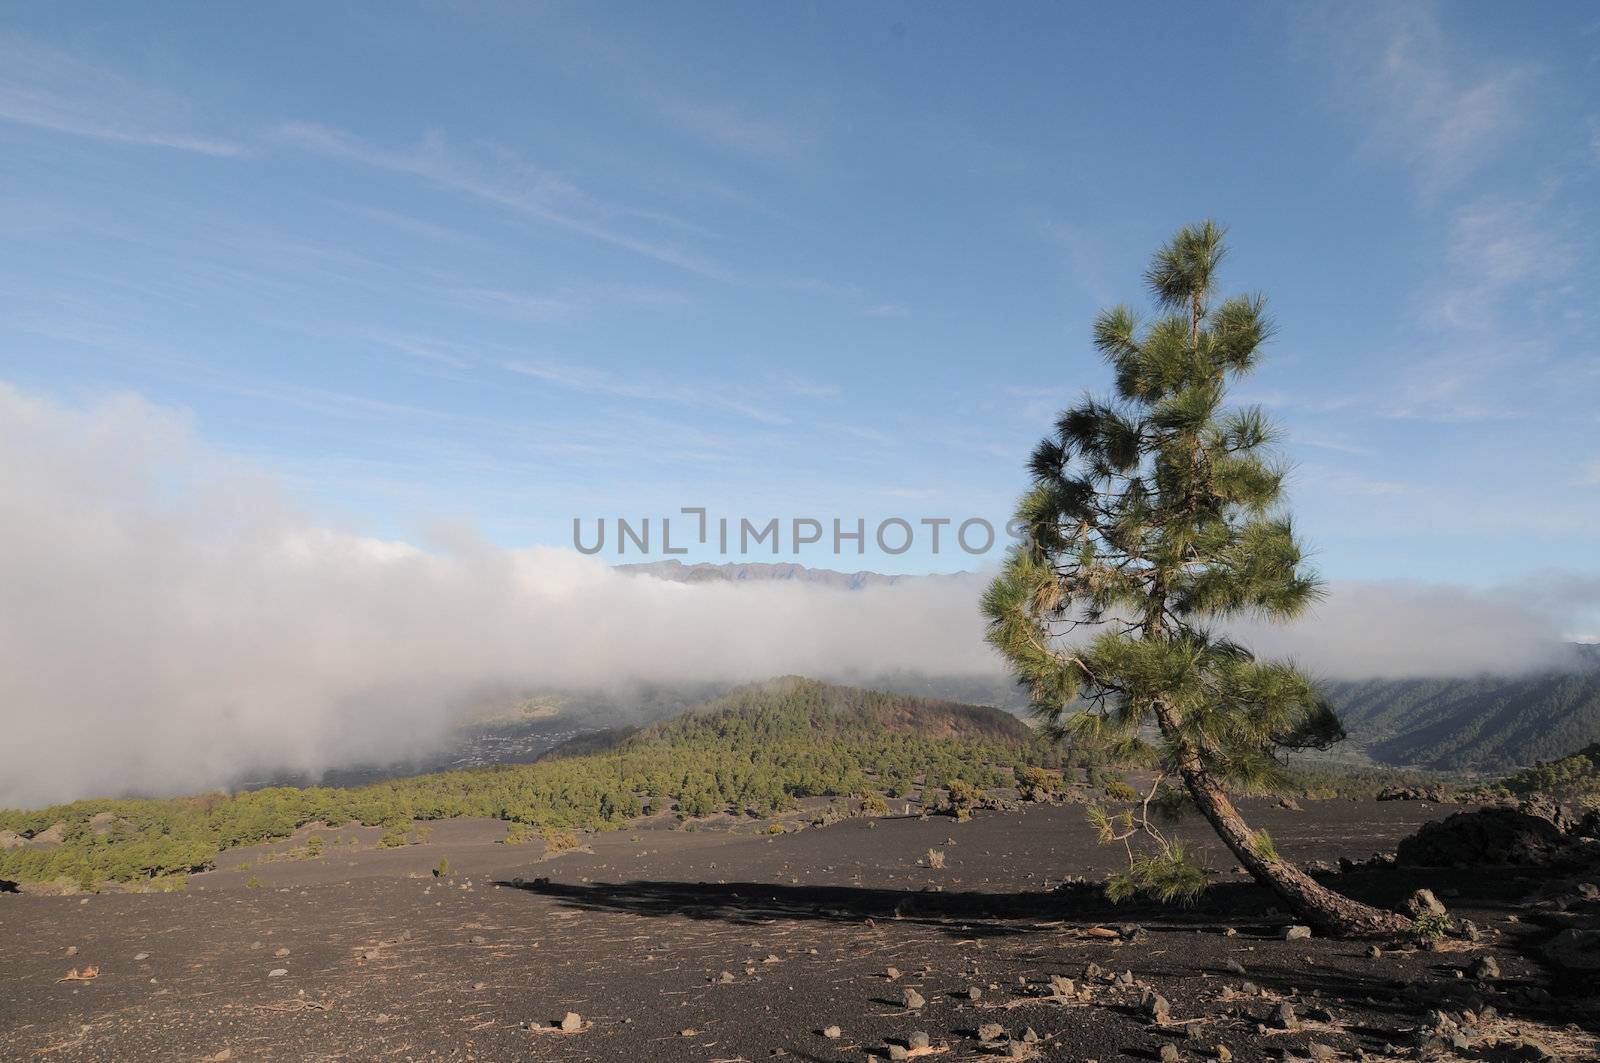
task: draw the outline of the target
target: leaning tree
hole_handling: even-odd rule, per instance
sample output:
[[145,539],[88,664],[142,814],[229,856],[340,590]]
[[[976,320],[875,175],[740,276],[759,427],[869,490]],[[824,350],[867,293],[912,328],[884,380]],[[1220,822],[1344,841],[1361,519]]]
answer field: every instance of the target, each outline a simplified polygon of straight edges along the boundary
[[[1333,892],[1278,855],[1265,832],[1251,831],[1227,791],[1271,792],[1286,785],[1281,751],[1327,745],[1343,736],[1337,719],[1308,679],[1287,662],[1261,660],[1216,627],[1240,618],[1286,620],[1302,613],[1320,595],[1282,502],[1285,471],[1267,452],[1275,431],[1259,409],[1225,407],[1228,383],[1254,370],[1271,329],[1261,297],[1213,298],[1214,279],[1225,250],[1222,229],[1210,221],[1183,229],[1155,255],[1145,278],[1162,314],[1145,324],[1126,305],[1099,314],[1093,341],[1115,372],[1115,398],[1085,399],[1063,413],[1030,458],[1033,486],[1018,505],[1022,538],[984,598],[990,638],[1028,689],[1034,709],[1057,736],[1155,767],[1154,802],[1193,803],[1249,872],[1310,923],[1344,936],[1405,932],[1411,921]],[[1205,879],[1178,841],[1155,827],[1148,799],[1133,812],[1100,819],[1103,836],[1125,839],[1143,833],[1151,840],[1114,885],[1170,898],[1197,894]]]

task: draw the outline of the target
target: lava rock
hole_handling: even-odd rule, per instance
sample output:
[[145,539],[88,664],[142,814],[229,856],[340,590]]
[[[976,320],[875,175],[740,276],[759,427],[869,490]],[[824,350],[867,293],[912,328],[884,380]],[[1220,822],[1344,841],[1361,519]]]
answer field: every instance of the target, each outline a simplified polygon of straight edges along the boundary
[[1312,931],[1310,927],[1302,925],[1292,925],[1284,928],[1281,932],[1282,939],[1287,941],[1302,940],[1312,938]]

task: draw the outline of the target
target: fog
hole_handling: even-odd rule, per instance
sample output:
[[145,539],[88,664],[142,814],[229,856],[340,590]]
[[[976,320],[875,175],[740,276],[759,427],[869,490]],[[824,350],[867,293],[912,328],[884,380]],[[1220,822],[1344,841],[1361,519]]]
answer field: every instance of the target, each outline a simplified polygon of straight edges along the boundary
[[[425,549],[330,526],[296,510],[270,478],[203,445],[182,416],[130,397],[71,407],[0,386],[0,806],[34,805],[92,795],[189,792],[288,770],[312,774],[348,763],[408,758],[438,745],[465,693],[492,684],[548,689],[678,680],[746,680],[786,673],[837,675],[911,672],[940,676],[999,673],[975,607],[983,573],[847,591],[791,583],[681,584],[615,572],[598,559],[557,548],[502,549],[460,534]],[[1313,619],[1291,630],[1253,633],[1264,650],[1292,655],[1319,674],[1333,676],[1515,670],[1543,662],[1559,631],[1551,620],[1511,597],[1420,586],[1340,586]]]

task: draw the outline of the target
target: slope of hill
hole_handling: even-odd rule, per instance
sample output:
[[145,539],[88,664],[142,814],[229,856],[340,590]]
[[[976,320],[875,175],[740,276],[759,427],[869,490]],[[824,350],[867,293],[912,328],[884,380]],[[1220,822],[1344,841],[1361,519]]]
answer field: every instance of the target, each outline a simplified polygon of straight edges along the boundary
[[0,810],[0,878],[38,882],[70,877],[84,883],[141,880],[211,867],[222,849],[289,836],[307,823],[337,825],[353,821],[386,827],[385,845],[406,845],[414,821],[467,817],[498,819],[540,830],[576,827],[600,830],[619,828],[641,815],[667,810],[691,818],[729,811],[768,815],[809,796],[845,797],[871,788],[899,798],[958,779],[983,788],[1010,782],[1017,766],[1057,767],[1063,753],[999,710],[890,695],[789,677],[735,691],[682,717],[534,763],[437,773],[353,788],[287,787],[163,800],[88,800],[34,811]]
[[1600,666],[1591,654],[1577,669],[1510,677],[1485,676],[1462,678],[1351,681],[1326,683],[1322,687],[1337,709],[1349,734],[1378,762],[1456,771],[1495,771],[1512,769],[1565,755],[1600,739]]

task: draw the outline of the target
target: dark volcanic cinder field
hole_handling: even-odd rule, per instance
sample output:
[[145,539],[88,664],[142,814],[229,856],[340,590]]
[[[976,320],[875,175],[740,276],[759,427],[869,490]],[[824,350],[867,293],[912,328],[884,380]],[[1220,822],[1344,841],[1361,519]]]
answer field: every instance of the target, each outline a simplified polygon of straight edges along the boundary
[[[385,851],[340,843],[315,860],[263,860],[271,846],[229,853],[228,867],[247,859],[262,885],[247,888],[244,870],[195,875],[186,893],[0,897],[0,945],[6,990],[0,1004],[0,1058],[79,1060],[427,1059],[716,1060],[894,1058],[923,1031],[934,1056],[1158,1061],[1169,1044],[1184,1058],[1275,1059],[1327,1050],[1329,1058],[1384,1058],[1386,1043],[1410,1049],[1430,1007],[1498,1007],[1499,1017],[1481,1016],[1479,1037],[1533,1034],[1577,1058],[1594,1058],[1570,1022],[1596,1023],[1592,986],[1549,977],[1528,947],[1551,930],[1511,919],[1506,901],[1531,887],[1504,875],[1360,871],[1338,877],[1348,891],[1391,905],[1423,885],[1487,931],[1482,945],[1451,941],[1446,951],[1388,950],[1370,959],[1367,943],[1281,939],[1285,923],[1262,893],[1226,872],[1200,909],[1109,908],[1094,886],[1061,884],[1067,874],[1099,878],[1119,854],[1094,844],[1078,806],[982,814],[966,824],[945,817],[856,819],[775,837],[725,830],[638,829],[588,838],[592,849],[545,858],[536,846],[500,846],[500,823],[441,822],[427,844]],[[1363,858],[1451,809],[1420,802],[1325,801],[1295,812],[1264,806],[1250,810],[1294,859]],[[1141,1002],[1149,986],[1171,1002],[1163,1024]],[[1492,956],[1499,975],[1474,978],[1472,966]],[[1285,1001],[1295,1010],[1294,1030],[1273,1019]],[[87,983],[58,980],[92,965],[99,975]],[[569,1011],[581,1016],[573,1033],[556,1028]],[[943,869],[925,867],[929,848],[944,853]],[[1074,980],[1067,994],[1052,990],[1051,975]],[[450,859],[451,877],[431,875],[441,856]],[[1128,923],[1142,930],[1097,937]]]

